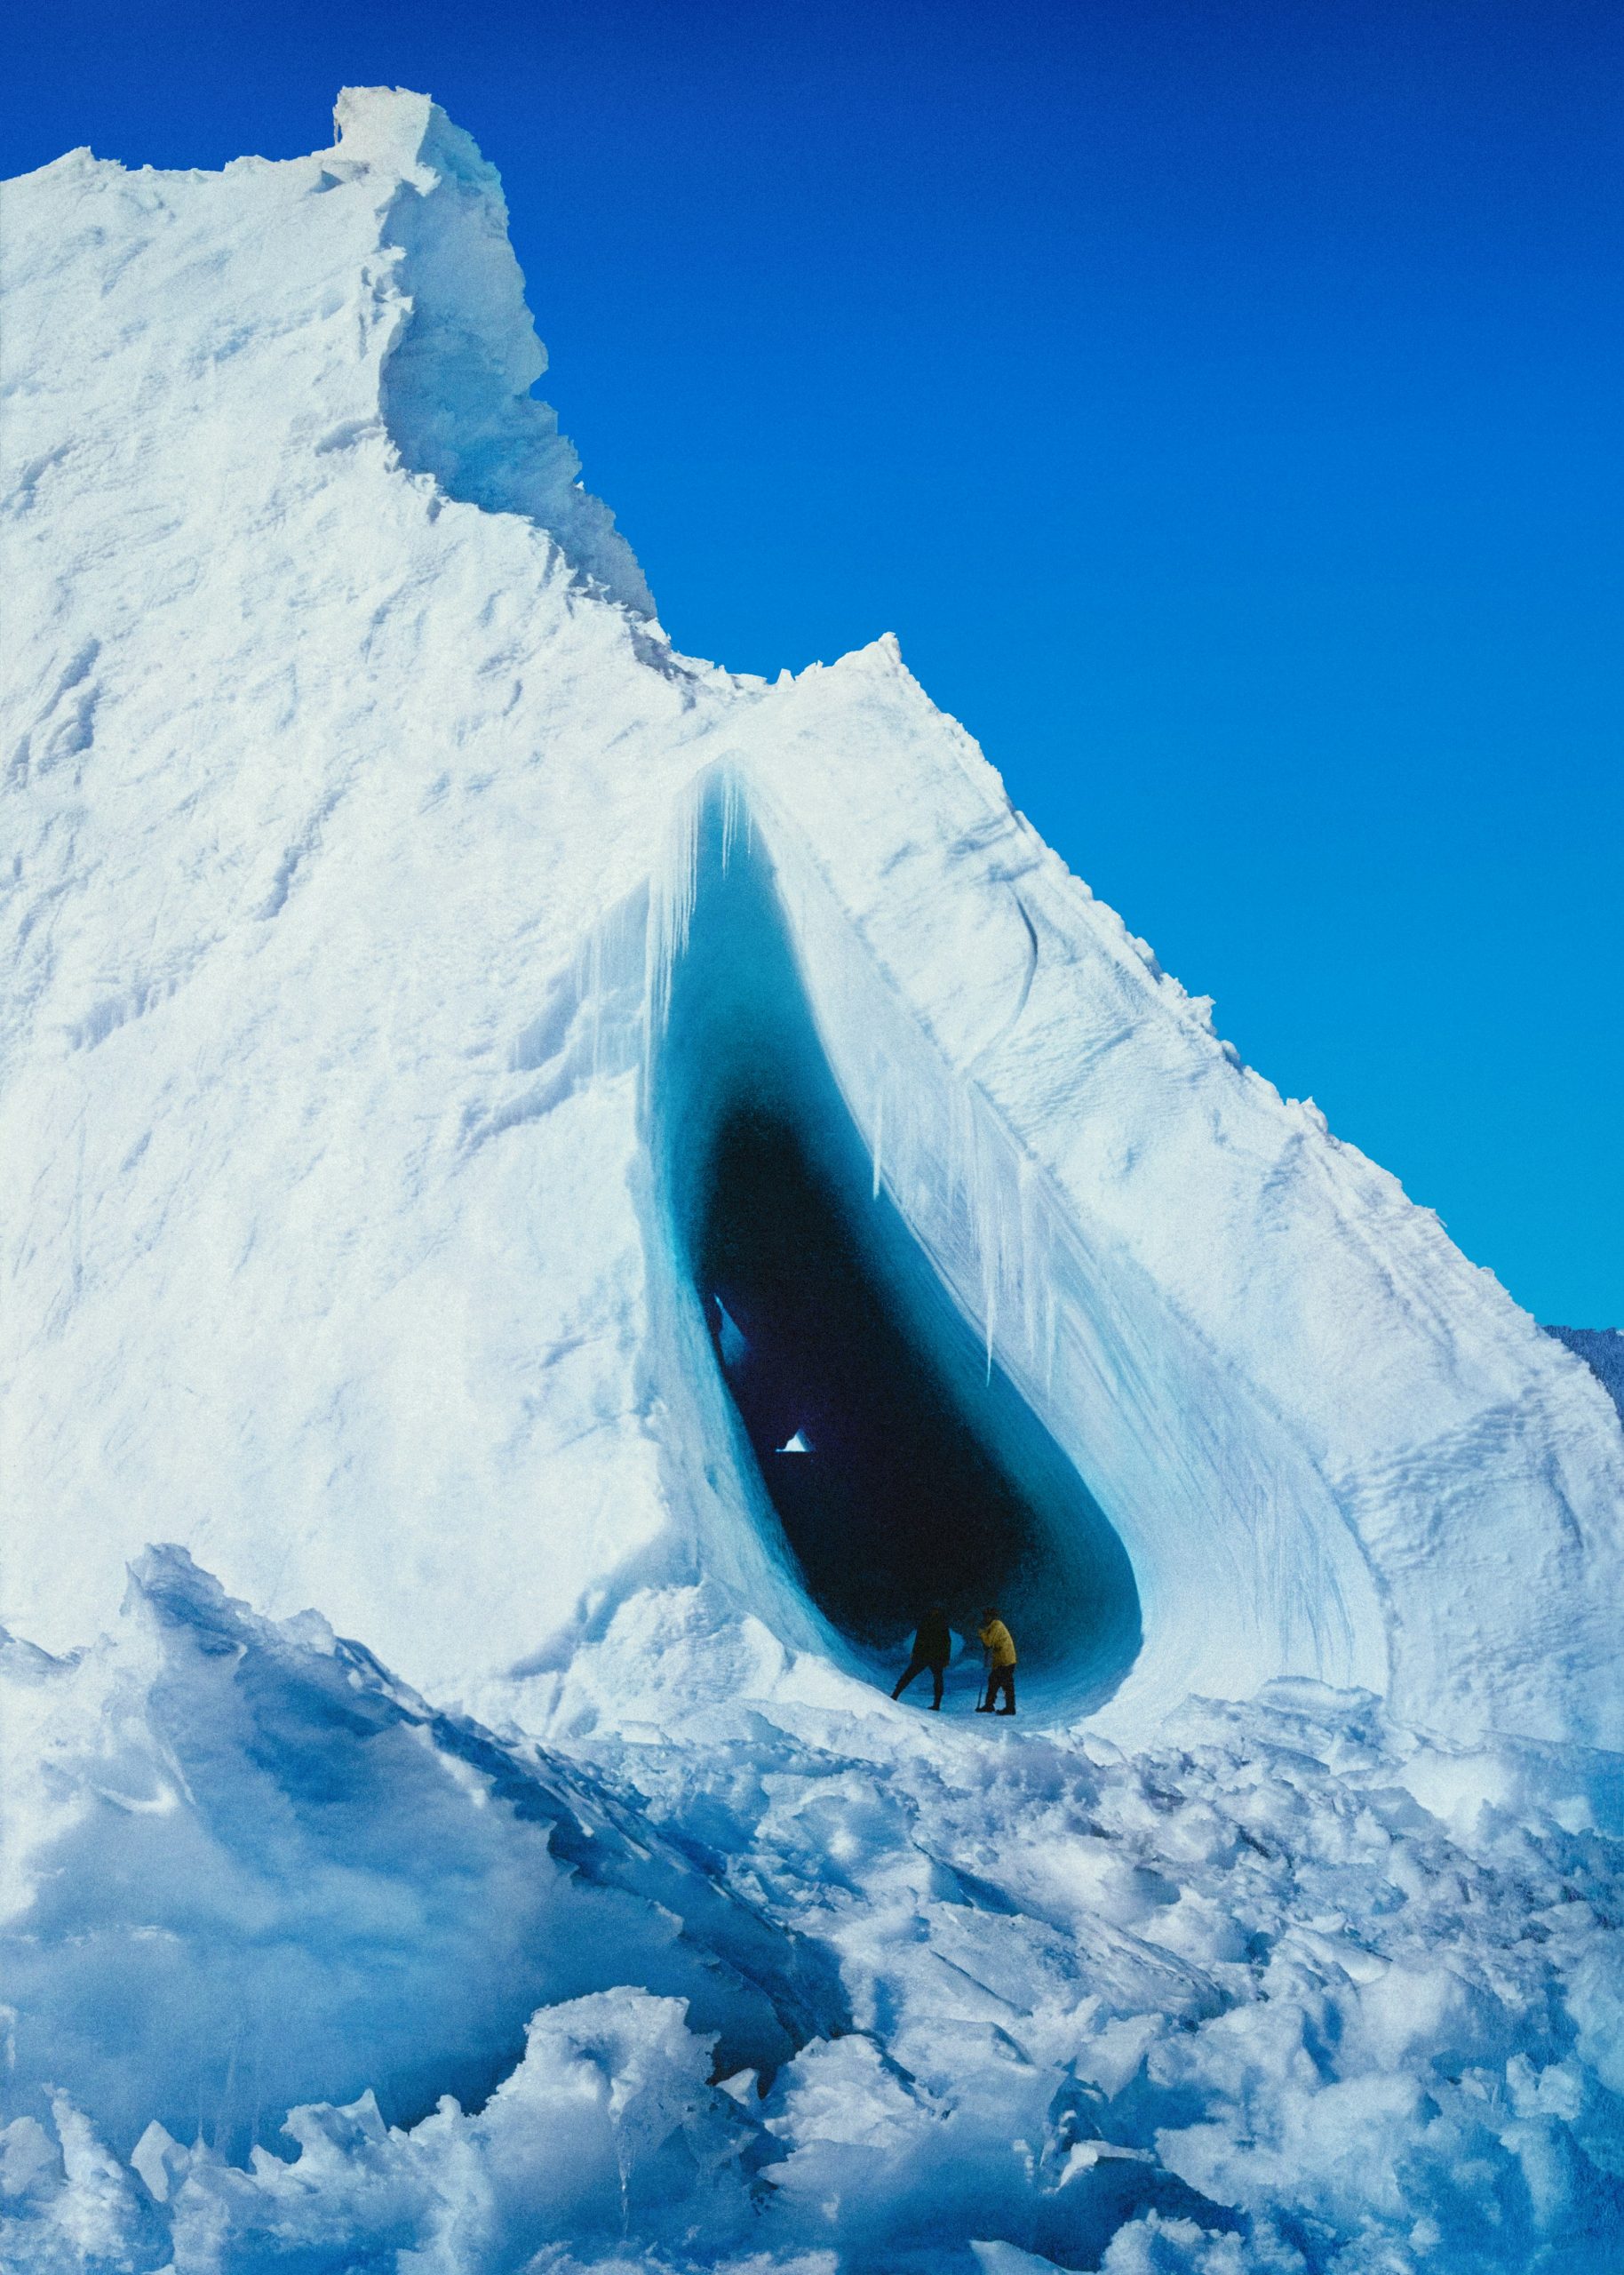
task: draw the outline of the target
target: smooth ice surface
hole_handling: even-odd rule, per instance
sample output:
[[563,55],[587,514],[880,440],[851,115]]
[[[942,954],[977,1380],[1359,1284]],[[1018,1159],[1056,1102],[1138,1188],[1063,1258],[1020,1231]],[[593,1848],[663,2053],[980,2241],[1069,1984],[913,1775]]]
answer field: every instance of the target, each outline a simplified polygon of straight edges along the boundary
[[[5,996],[0,1007],[0,1153],[8,1167],[4,1378],[4,1952],[12,2059],[0,2150],[9,2262],[34,2270],[687,2268],[967,2275],[1030,2267],[1591,2275],[1617,2241],[1624,2146],[1617,1900],[1624,1430],[1602,1384],[1303,1102],[1284,1101],[1009,807],[996,773],[911,679],[892,641],[769,686],[673,651],[633,558],[529,386],[542,367],[491,169],[425,97],[378,89],[345,96],[334,148],[211,175],[130,172],[79,151],[4,191]],[[955,1666],[941,1716],[886,1696],[907,1601],[945,1567],[1007,1595],[1038,1711],[995,1728],[969,1716],[975,1667]],[[812,1496],[856,1446],[864,1491],[845,1531],[769,1490]]]

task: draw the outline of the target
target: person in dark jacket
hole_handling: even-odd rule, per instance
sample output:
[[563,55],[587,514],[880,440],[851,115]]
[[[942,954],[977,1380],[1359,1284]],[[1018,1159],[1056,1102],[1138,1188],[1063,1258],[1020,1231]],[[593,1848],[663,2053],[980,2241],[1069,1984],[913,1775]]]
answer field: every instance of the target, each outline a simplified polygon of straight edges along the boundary
[[934,1683],[933,1710],[941,1710],[943,1690],[943,1673],[951,1656],[951,1638],[945,1610],[935,1607],[925,1614],[917,1630],[909,1664],[892,1693],[896,1699],[920,1672],[929,1669]]

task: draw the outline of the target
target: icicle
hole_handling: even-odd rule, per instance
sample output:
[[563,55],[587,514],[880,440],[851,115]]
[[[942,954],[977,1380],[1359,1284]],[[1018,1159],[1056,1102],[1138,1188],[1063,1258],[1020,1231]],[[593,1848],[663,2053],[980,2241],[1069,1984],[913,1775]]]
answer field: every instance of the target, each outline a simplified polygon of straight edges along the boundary
[[720,859],[723,873],[728,868],[744,807],[736,777],[729,772],[722,779]]
[[687,946],[697,895],[700,835],[704,803],[703,790],[685,796],[678,809],[664,858],[651,883],[649,919],[646,931],[644,986],[645,1078],[654,1044],[664,1031],[669,1013],[673,970]]

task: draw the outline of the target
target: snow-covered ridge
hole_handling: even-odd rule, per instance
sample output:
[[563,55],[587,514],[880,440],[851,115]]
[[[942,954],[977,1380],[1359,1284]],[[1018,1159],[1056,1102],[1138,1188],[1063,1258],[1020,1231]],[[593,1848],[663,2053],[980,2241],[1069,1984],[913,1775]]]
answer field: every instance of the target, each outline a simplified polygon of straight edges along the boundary
[[[430,99],[394,89],[347,90],[338,105],[335,148],[295,162],[239,159],[219,174],[128,172],[80,149],[8,188],[6,278],[14,497],[25,501],[61,458],[119,449],[116,432],[60,434],[42,451],[28,446],[41,392],[84,403],[88,375],[115,357],[133,379],[123,441],[131,444],[144,423],[184,416],[206,427],[191,456],[205,488],[191,503],[219,507],[236,469],[285,451],[319,476],[325,454],[381,448],[453,498],[530,518],[550,533],[578,574],[641,616],[654,614],[648,587],[608,507],[579,487],[579,462],[550,408],[529,394],[546,367],[508,237],[499,174]],[[270,258],[223,256],[232,239]],[[178,296],[187,304],[184,338],[177,336]],[[93,296],[75,289],[95,275]]]
[[651,618],[655,607],[640,568],[607,507],[579,487],[580,463],[551,409],[530,395],[547,362],[524,298],[524,282],[509,243],[499,176],[466,135],[426,97],[381,90],[348,91],[339,99],[338,151],[322,171],[329,184],[342,182],[352,166],[401,183],[384,215],[383,242],[400,252],[393,285],[407,297],[404,321],[381,366],[379,403],[386,427],[407,468],[430,475],[449,495],[493,511],[524,514],[555,536],[572,563],[609,596]]

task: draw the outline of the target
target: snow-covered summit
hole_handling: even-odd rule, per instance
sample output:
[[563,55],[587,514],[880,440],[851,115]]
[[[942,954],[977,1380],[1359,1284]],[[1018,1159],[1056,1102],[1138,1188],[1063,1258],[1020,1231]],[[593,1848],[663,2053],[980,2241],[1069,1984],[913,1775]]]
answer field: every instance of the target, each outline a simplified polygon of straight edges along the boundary
[[379,409],[404,467],[432,475],[448,495],[490,509],[529,515],[555,537],[574,566],[610,597],[650,618],[655,607],[638,564],[604,505],[580,489],[578,460],[549,409],[529,392],[546,369],[546,356],[524,300],[524,282],[509,243],[499,174],[430,99],[397,90],[346,90],[337,107],[338,144],[324,173],[337,182],[352,165],[399,185],[384,216],[385,243],[401,251],[394,285],[409,298],[409,313],[380,363]]
[[[862,1603],[840,1593],[859,1542],[810,1545],[836,1464],[811,1409],[784,1416],[820,1453],[781,1477],[751,1436],[804,1358],[803,1401],[842,1396],[840,1351],[795,1344],[762,1192],[793,1193],[824,1270],[846,1242],[915,1405],[951,1414],[947,1434],[860,1427],[841,1458],[892,1463],[891,1501],[938,1460],[1003,1513],[983,1540],[967,1508],[944,1555],[969,1597],[1001,1572],[1032,1644],[1032,1703],[1137,1729],[1192,1689],[1235,1696],[1277,1675],[1365,1685],[1433,1727],[1620,1739],[1624,1703],[1613,1634],[1624,1441],[1603,1391],[1377,1169],[1237,1060],[1209,1017],[1039,841],[969,738],[927,701],[890,641],[773,687],[676,656],[652,619],[642,579],[530,385],[542,368],[493,169],[424,96],[350,92],[331,151],[212,174],[130,172],[78,152],[6,189],[9,927],[4,1139],[20,1195],[6,1332],[8,1470],[28,1497],[4,1589],[20,1629],[61,1648],[112,1616],[126,1556],[172,1538],[267,1613],[315,1603],[422,1685],[569,1684],[571,1661],[699,1581],[722,1628],[747,1616],[828,1680],[865,1680],[936,1553],[916,1527]],[[758,1371],[728,1373],[713,1309],[730,1289]]]
[[[579,462],[549,409],[529,392],[546,367],[509,242],[499,174],[430,99],[395,89],[346,90],[338,105],[334,148],[293,163],[239,159],[219,174],[129,172],[79,149],[7,189],[9,442],[24,497],[45,474],[51,435],[71,429],[78,451],[155,449],[171,511],[205,514],[272,458],[299,463],[319,483],[329,453],[377,450],[434,479],[448,495],[542,523],[581,575],[642,615],[654,613],[647,586],[608,508],[578,487]],[[116,371],[124,393],[121,422],[86,421],[89,404]]]

